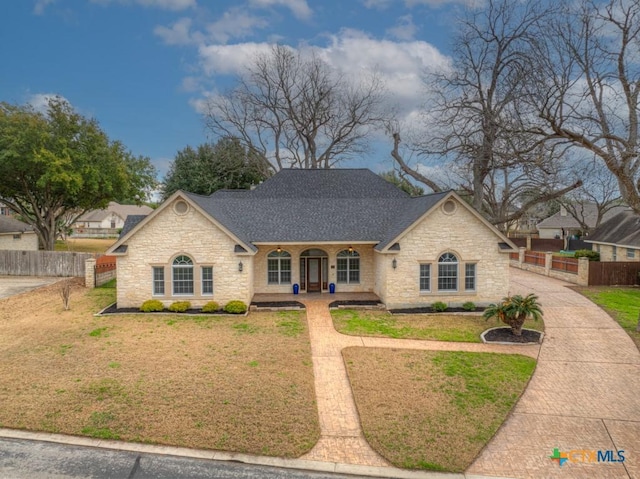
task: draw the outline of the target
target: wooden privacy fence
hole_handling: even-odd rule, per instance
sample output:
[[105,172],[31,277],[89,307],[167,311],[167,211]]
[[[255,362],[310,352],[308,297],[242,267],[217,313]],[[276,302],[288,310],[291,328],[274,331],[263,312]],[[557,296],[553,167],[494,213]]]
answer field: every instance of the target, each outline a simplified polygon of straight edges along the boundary
[[589,270],[589,286],[614,285],[635,285],[640,283],[640,262],[591,262]]
[[589,261],[585,258],[578,259],[569,257],[555,256],[550,252],[542,253],[544,252],[530,251],[520,248],[518,254],[510,253],[510,266],[547,276],[563,280],[574,284],[587,285],[589,272]]
[[578,259],[569,257],[553,256],[551,268],[555,270],[561,271],[565,271],[571,273],[578,274]]
[[99,286],[107,282],[116,277],[116,257],[114,256],[104,255],[97,258],[95,266],[95,286]]
[[47,251],[14,251],[0,250],[0,274],[5,275],[28,276],[50,276],[73,277],[85,277],[85,261],[96,256],[90,253]]

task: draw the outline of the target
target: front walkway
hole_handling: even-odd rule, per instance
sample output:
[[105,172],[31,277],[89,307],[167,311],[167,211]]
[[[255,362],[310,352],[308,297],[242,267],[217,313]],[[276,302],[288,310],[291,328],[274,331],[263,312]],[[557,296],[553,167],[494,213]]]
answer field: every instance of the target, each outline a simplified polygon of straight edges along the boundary
[[316,392],[321,428],[321,438],[314,448],[301,459],[307,460],[376,466],[390,466],[388,462],[373,451],[365,440],[361,428],[351,388],[341,353],[343,348],[351,346],[430,350],[461,350],[479,352],[521,353],[537,358],[539,346],[511,346],[489,345],[477,343],[461,343],[348,336],[338,333],[334,328],[328,306],[335,298],[331,296],[306,297],[302,302],[305,304],[310,333]]

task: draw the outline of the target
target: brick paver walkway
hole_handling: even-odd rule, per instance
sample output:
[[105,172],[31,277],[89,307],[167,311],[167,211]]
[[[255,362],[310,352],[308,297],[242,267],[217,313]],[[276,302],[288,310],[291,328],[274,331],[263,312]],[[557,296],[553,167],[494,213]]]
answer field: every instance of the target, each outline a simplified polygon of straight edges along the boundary
[[316,392],[321,430],[321,438],[314,448],[300,459],[374,466],[389,466],[388,462],[373,451],[364,438],[349,381],[341,353],[342,349],[349,346],[374,347],[384,347],[400,349],[441,350],[460,350],[482,352],[518,353],[538,357],[539,346],[507,346],[464,343],[361,337],[343,335],[335,331],[328,307],[333,298],[318,297],[304,299],[310,332]]
[[[535,373],[523,396],[506,422],[468,470],[466,474],[524,478],[640,478],[640,353],[626,333],[603,311],[585,298],[566,287],[566,283],[518,270],[511,269],[511,294],[537,293],[543,307],[546,333]],[[566,463],[562,467],[548,458],[555,447],[564,452],[575,450],[624,450],[625,463]]]

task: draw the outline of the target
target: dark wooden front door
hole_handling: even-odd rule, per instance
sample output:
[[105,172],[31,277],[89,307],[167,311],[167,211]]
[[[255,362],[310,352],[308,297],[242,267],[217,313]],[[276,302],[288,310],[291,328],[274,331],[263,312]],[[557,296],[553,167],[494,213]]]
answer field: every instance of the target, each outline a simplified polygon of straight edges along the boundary
[[317,292],[321,291],[321,260],[318,258],[308,258],[307,277],[307,292]]

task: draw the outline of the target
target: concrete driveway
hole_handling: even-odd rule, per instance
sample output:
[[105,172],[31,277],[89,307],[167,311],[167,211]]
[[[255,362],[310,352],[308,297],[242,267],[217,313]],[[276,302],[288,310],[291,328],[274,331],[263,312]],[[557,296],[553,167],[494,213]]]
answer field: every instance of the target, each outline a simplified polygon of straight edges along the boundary
[[61,278],[55,277],[43,277],[21,276],[0,276],[0,299],[5,298],[51,284],[61,280]]

